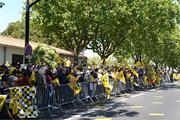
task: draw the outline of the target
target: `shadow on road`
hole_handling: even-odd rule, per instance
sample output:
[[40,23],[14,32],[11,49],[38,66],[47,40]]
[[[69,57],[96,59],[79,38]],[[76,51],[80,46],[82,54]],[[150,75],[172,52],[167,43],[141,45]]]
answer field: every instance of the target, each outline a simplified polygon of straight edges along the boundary
[[158,89],[161,90],[165,90],[176,89],[180,89],[180,84],[175,84],[169,83],[171,84],[164,84]]
[[[56,110],[55,116],[51,116],[47,113],[44,113],[48,111],[45,111],[42,115],[42,119],[53,119],[55,120],[60,119],[58,120],[63,119],[70,118],[75,115],[79,115],[81,116],[83,120],[89,120],[91,119],[87,117],[95,117],[99,116],[104,117],[137,117],[139,113],[140,112],[129,110],[126,106],[130,106],[132,105],[122,102],[115,101],[116,99],[112,98],[114,99],[109,100],[103,99],[98,102],[91,103],[89,102],[86,104],[77,103],[77,108],[73,108],[72,106],[74,106],[71,104],[63,106],[63,109],[67,112],[63,113],[59,111],[61,110]],[[178,83],[164,83],[158,88],[151,88],[143,90],[136,91],[136,92],[130,94],[136,94],[142,92],[156,92],[156,90],[154,89],[161,90],[167,90],[176,89],[180,89],[180,84]],[[125,96],[122,97],[125,98],[130,97],[125,95]],[[152,91],[149,90],[153,89],[152,90]],[[116,96],[115,98],[117,98]],[[126,107],[126,109],[124,108]]]
[[133,117],[137,116],[139,113],[140,112],[133,111],[129,111],[125,109],[121,109],[117,111],[109,110],[111,111],[103,110],[96,110],[90,113],[84,114],[83,113],[82,117],[95,117],[99,116],[106,117],[121,117],[119,116]]
[[56,113],[56,116],[51,116],[43,112],[42,119],[44,118],[53,120],[62,119],[62,120],[65,119],[70,118],[75,115],[82,115],[80,116],[84,119],[82,120],[91,120],[87,117],[95,117],[99,116],[106,117],[121,117],[119,116],[133,117],[137,116],[139,113],[140,112],[132,111],[131,111],[127,109],[122,109],[126,106],[130,106],[132,105],[123,102],[119,102],[112,100],[106,100],[99,102],[85,105],[79,104],[77,109],[69,109],[67,106],[66,113],[61,113],[63,112]]

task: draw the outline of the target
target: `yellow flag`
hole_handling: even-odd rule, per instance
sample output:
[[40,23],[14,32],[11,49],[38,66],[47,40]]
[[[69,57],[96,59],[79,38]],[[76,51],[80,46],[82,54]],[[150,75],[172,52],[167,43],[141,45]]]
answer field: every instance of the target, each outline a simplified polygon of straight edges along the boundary
[[139,67],[143,68],[144,66],[144,62],[142,61],[137,61],[134,65],[135,67]]
[[173,73],[173,79],[177,79],[177,77],[175,73]]
[[2,79],[3,73],[2,75],[1,73],[0,78],[0,82]]
[[79,77],[76,77],[71,74],[70,75],[69,73],[68,78],[72,84],[72,82],[74,82],[78,81]]
[[35,71],[33,70],[29,79],[29,80],[31,84],[31,85],[36,82]]
[[81,86],[77,85],[77,83],[68,83],[68,85],[73,91],[74,95],[76,95],[80,93],[81,91]]
[[60,84],[58,78],[57,78],[53,80],[52,79],[52,83],[56,86],[60,86]]
[[126,83],[125,79],[124,74],[122,69],[117,75],[118,80],[119,80],[125,84],[126,84]]
[[10,101],[9,108],[12,109],[12,114],[15,115],[18,111],[18,106],[16,100],[16,98],[14,97],[10,99]]
[[12,72],[17,68],[13,67],[12,67],[9,73],[10,73],[11,76]]
[[76,84],[75,83],[74,90],[74,94],[76,95],[80,93],[81,91],[81,86],[80,86]]
[[72,66],[71,65],[71,61],[70,60],[66,60],[65,62],[65,66],[68,67]]
[[144,76],[144,81],[145,85],[148,85],[148,77],[146,76]]
[[112,75],[113,80],[117,80],[118,78],[117,79],[118,72],[115,71],[111,73]]
[[111,93],[113,88],[112,85],[109,84],[109,75],[106,71],[106,73],[100,77],[100,81],[101,80],[103,85],[105,89],[105,91],[108,96],[109,97]]
[[0,95],[0,109],[1,111],[5,103],[7,96],[8,95]]
[[180,80],[180,74],[177,74],[177,80]]
[[157,74],[159,73],[156,73],[155,78],[155,82],[157,86],[160,86],[160,83],[161,79],[159,75]]
[[139,77],[139,75],[132,67],[128,65],[128,67],[131,71],[136,77]]

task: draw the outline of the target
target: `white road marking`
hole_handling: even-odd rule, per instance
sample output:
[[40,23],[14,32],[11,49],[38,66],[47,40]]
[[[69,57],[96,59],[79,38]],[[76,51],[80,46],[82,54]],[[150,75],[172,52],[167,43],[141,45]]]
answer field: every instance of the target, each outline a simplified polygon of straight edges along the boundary
[[143,108],[143,106],[135,105],[129,107],[132,108],[136,108],[134,109],[138,108],[136,109],[140,108]]
[[147,115],[152,116],[160,116],[160,117],[165,115],[162,113],[150,113]]
[[119,100],[122,102],[127,100],[127,98],[125,98],[123,99]]
[[130,96],[134,98],[135,97],[141,96],[142,95],[146,93],[141,93],[136,95]]
[[176,100],[177,103],[180,103],[180,100]]
[[163,98],[163,96],[154,96],[154,98]]
[[70,118],[64,119],[65,120],[75,120],[81,117],[81,115],[75,115]]
[[152,102],[152,104],[163,104],[163,102]]

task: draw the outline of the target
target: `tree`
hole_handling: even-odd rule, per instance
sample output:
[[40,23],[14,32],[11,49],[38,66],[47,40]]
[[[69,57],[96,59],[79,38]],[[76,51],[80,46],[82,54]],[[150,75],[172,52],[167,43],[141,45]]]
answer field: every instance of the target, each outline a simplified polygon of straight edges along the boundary
[[[1,35],[10,36],[16,38],[24,39],[25,37],[25,22],[23,21],[17,21],[15,22],[9,23],[8,27],[1,33]],[[43,39],[41,31],[35,23],[34,25],[31,21],[30,28],[30,39],[31,41],[40,42],[47,43],[48,45],[48,41],[44,38]]]
[[129,8],[128,8],[131,14],[131,16],[129,17],[131,25],[128,35],[128,38],[124,41],[122,46],[121,47],[117,52],[117,53],[122,54],[131,54],[135,61],[141,60],[145,58],[151,60],[159,62],[165,62],[165,60],[163,57],[164,52],[163,49],[165,44],[166,36],[170,36],[173,32],[179,22],[179,16],[180,18],[179,10],[179,6],[175,3],[173,1],[167,0],[162,1],[146,0],[135,0],[128,3]]
[[0,1],[0,8],[2,8],[5,4],[4,3]]
[[33,56],[32,63],[34,63],[40,65],[48,65],[52,67],[57,67],[58,63],[62,62],[62,60],[61,60],[59,55],[58,54],[55,50],[55,49],[52,48],[47,45],[43,44],[41,45],[40,45],[36,48],[35,48],[33,52]]
[[165,46],[164,44],[164,55],[163,53],[164,61],[165,65],[170,67],[175,68],[180,66],[180,60],[179,62],[180,56],[180,29],[178,28],[174,30],[173,34],[172,34],[166,38],[166,40],[164,42]]
[[96,19],[97,27],[94,39],[90,42],[89,47],[90,48],[95,52],[99,54],[99,55],[103,61],[104,64],[105,62],[105,61],[110,55],[116,51],[117,47],[119,47],[124,40],[126,39],[129,28],[130,27],[129,24],[130,21],[128,19],[129,15],[129,11],[126,9],[128,5],[127,4],[126,2],[118,0],[113,1],[105,0],[106,1],[102,1],[98,2],[96,14],[98,14]]
[[93,6],[95,5],[95,1],[91,0],[80,0],[82,1],[76,0],[67,0],[69,1],[61,0],[55,0],[57,1],[51,0],[40,0],[42,1],[38,3],[32,8],[34,12],[32,13],[33,15],[32,20],[37,24],[39,24],[43,34],[44,39],[45,38],[49,38],[49,40],[54,41],[55,44],[56,42],[56,45],[72,52],[77,56],[84,50],[89,42],[93,37],[94,36],[94,32],[96,29],[96,25],[94,25],[94,22],[95,16],[93,13]]
[[24,24],[22,22],[19,21],[15,22],[9,23],[8,27],[0,34],[7,36],[11,36],[11,37],[24,39]]
[[101,59],[98,55],[94,55],[94,56],[88,58],[87,63],[87,64],[91,66],[94,65],[98,65],[100,63]]

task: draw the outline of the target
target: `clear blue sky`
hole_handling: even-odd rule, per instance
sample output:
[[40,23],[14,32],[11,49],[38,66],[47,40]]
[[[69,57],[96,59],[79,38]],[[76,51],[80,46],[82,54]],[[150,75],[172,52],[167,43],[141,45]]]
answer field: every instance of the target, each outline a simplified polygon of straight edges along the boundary
[[5,30],[9,23],[12,22],[16,21],[21,19],[21,15],[23,8],[23,4],[24,0],[0,0],[1,2],[5,3],[5,7],[4,5],[1,9],[0,7],[0,32],[4,32],[2,31]]

